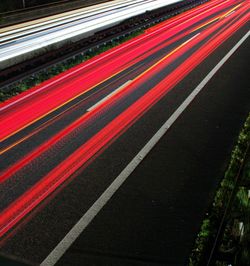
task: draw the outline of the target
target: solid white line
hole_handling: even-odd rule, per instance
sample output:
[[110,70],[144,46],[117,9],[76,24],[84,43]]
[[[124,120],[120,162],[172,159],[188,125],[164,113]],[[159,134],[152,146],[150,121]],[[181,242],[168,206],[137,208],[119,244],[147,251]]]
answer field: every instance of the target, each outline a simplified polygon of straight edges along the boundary
[[231,15],[235,12],[235,10],[231,12],[224,17],[225,18]]
[[189,39],[187,39],[189,40],[185,42],[189,42],[195,38],[202,33],[199,33],[201,32],[198,33]]
[[129,80],[114,91],[106,96],[106,97],[101,100],[88,109],[87,108],[87,112],[91,111],[101,104],[102,103],[108,99],[112,96],[117,93],[125,87],[130,83],[133,81],[131,80]]
[[230,57],[250,35],[250,30],[249,32],[240,39],[240,40],[207,75],[201,82],[185,100],[171,116],[157,132],[126,167],[96,201],[90,208],[60,242],[41,264],[41,266],[50,266],[55,264],[63,255],[78,237],[91,222],[95,217],[111,198],[114,194],[121,186],[135,169],[152,149],[165,134],[168,130],[194,99],[198,94],[211,79],[215,74],[223,65]]

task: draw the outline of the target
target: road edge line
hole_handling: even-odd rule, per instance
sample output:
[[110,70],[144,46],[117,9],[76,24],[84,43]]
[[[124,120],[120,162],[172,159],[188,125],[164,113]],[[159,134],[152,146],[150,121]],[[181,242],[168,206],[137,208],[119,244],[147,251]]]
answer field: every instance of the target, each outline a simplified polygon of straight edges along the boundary
[[92,221],[95,217],[107,203],[115,193],[147,155],[165,134],[168,130],[194,99],[205,86],[212,78],[216,73],[233,54],[250,35],[250,29],[234,46],[219,62],[207,75],[177,109],[155,134],[117,177],[81,218],[66,235],[51,252],[44,260],[40,265],[43,266],[50,266],[55,264],[63,255],[73,243],[77,238]]

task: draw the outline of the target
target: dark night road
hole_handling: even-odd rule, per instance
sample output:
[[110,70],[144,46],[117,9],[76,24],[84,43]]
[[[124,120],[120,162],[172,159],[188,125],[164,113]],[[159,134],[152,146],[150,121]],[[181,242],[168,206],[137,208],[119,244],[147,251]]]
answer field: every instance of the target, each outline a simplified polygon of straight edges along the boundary
[[[22,95],[0,107],[3,112],[1,124],[6,126],[1,133],[1,143],[0,211],[0,242],[2,254],[27,260],[34,264],[51,265],[55,264],[62,265],[185,265],[204,214],[227,165],[230,153],[239,131],[250,109],[250,94],[248,78],[249,38],[247,19],[249,18],[247,2],[228,1],[224,4],[220,1],[212,1],[204,5],[220,5],[200,12],[198,7],[196,18],[168,29],[170,37],[163,31],[154,36],[151,30],[148,41],[131,48],[113,58],[113,64],[108,60],[94,69],[90,66],[84,75],[74,76],[65,81],[65,85],[52,84],[48,94],[42,90],[36,94],[36,89]],[[186,108],[147,156],[117,189],[116,193],[108,196],[107,204],[102,208],[96,207],[97,212],[91,212],[83,232],[73,245],[69,246],[71,230],[133,159],[208,74],[245,35],[245,40]],[[85,93],[80,92],[79,84],[86,84]],[[162,29],[158,24],[153,30]]]
[[[213,194],[227,166],[231,151],[250,108],[250,97],[249,82],[247,73],[249,50],[249,38],[205,87],[203,91],[145,159],[129,177],[125,183],[71,247],[57,265],[187,265],[187,261],[194,240],[206,211],[213,198]],[[148,117],[129,133],[126,141],[132,140],[134,135],[140,135],[144,133],[141,128],[148,118],[151,121],[170,104],[171,99],[164,99],[147,114]],[[203,73],[197,69],[192,75],[179,84],[176,90],[180,90],[191,83],[194,87]],[[209,65],[217,59],[222,51],[228,49],[237,38],[233,38],[205,63]],[[116,149],[120,152],[124,144],[122,139]],[[210,68],[204,63],[200,70]],[[99,164],[109,163],[104,159]],[[237,75],[234,73],[237,66]],[[115,150],[110,151],[113,155]],[[237,37],[241,36],[243,30]],[[153,124],[147,127],[152,128]]]

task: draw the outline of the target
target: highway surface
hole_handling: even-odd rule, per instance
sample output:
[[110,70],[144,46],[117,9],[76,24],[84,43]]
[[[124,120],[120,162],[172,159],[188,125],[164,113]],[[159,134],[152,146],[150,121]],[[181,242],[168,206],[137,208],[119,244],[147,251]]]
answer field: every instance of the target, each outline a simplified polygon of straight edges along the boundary
[[[86,219],[84,228],[92,221],[102,205],[97,200],[107,188],[113,188],[113,181],[117,182],[116,178],[155,133],[155,129],[150,131],[148,126],[156,120],[162,126],[162,115],[167,111],[168,117],[164,129],[174,126],[174,122],[187,106],[181,104],[180,99],[198,94],[199,88],[186,87],[176,90],[180,82],[197,70],[201,72],[200,65],[208,58],[225,42],[238,31],[245,27],[249,17],[249,1],[227,1],[213,0],[149,29],[146,33],[124,44],[94,58],[0,105],[1,118],[0,122],[1,156],[0,199],[0,222],[1,252],[45,265],[54,265],[70,246],[54,253],[50,253],[78,221],[82,216]],[[163,100],[168,98],[172,101],[152,120],[145,120],[146,114]],[[99,160],[104,160],[104,154],[113,149],[122,138],[125,142],[120,150],[109,156],[109,163],[95,168],[91,167]],[[138,125],[143,121],[142,134],[133,136],[134,140],[127,143],[125,139],[129,131]],[[143,153],[136,158],[138,164],[147,155]],[[104,193],[106,201],[117,190],[113,189],[108,196]],[[133,167],[126,170],[127,177],[134,171]],[[244,41],[250,32],[245,34]]]
[[118,0],[90,7],[76,13],[36,24],[16,29],[0,32],[0,62],[10,59],[47,46],[53,44],[69,39],[76,36],[86,34],[90,35],[97,31],[109,26],[111,26],[131,17],[177,2],[179,0],[149,0],[143,1],[141,0],[131,1]]

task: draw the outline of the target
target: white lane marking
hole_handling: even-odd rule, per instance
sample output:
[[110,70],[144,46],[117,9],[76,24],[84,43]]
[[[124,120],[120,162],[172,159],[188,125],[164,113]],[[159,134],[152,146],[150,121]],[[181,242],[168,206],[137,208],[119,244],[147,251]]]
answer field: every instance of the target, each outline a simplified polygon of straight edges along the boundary
[[200,32],[198,33],[189,39],[187,42],[189,42],[195,38],[202,33]]
[[60,242],[45,259],[41,264],[41,266],[50,266],[55,264],[63,255],[78,237],[91,222],[126,180],[135,169],[152,149],[165,134],[168,130],[194,99],[216,73],[230,57],[250,35],[250,30],[240,40],[222,59],[208,74],[178,108],[149,141],[133,159],[119,175],[103,193],[90,208]]
[[235,10],[231,12],[224,17],[225,18],[231,15],[235,12]]
[[87,112],[92,111],[94,109],[102,103],[108,99],[112,96],[117,93],[125,87],[130,83],[133,81],[131,80],[128,81],[122,85],[117,89],[116,90],[109,94],[104,98],[98,102],[88,109],[87,108]]

